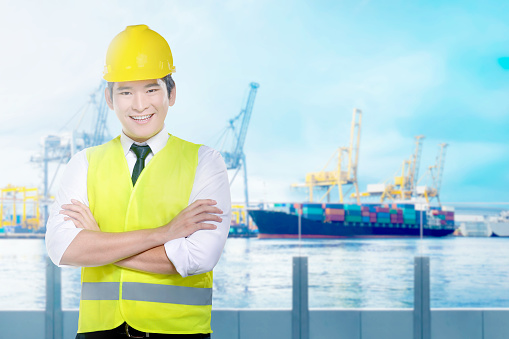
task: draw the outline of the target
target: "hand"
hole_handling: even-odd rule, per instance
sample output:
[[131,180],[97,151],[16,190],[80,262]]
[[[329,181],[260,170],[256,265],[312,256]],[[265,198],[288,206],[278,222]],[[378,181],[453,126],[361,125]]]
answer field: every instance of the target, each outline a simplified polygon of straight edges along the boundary
[[209,221],[222,222],[222,218],[213,214],[221,214],[224,212],[217,207],[211,206],[217,204],[216,200],[208,199],[201,199],[195,201],[184,209],[173,219],[166,225],[159,228],[169,237],[169,240],[186,237],[199,230],[213,230],[217,228],[216,225],[205,223],[204,222]]
[[94,231],[101,231],[93,215],[88,207],[82,203],[74,199],[71,199],[72,204],[65,204],[60,207],[64,208],[58,213],[63,214],[68,216],[63,219],[66,220],[72,220],[74,224],[77,228],[81,228]]

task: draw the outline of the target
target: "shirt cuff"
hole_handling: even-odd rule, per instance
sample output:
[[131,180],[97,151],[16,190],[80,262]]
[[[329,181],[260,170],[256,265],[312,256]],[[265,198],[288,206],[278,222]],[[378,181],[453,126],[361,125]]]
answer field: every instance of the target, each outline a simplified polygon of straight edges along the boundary
[[177,271],[182,277],[186,277],[194,272],[197,265],[192,263],[191,258],[187,244],[186,238],[179,238],[166,242],[164,245],[166,254],[168,258],[172,263]]
[[79,232],[83,230],[82,228],[60,228],[53,233],[51,237],[46,234],[46,246],[48,254],[50,258],[56,266],[61,267],[77,267],[70,265],[61,265],[60,263],[63,255],[67,249],[71,242],[72,242]]

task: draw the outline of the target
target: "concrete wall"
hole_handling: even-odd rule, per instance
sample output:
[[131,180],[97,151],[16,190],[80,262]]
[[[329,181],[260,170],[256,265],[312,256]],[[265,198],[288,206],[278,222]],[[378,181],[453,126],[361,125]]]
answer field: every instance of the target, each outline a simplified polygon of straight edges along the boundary
[[[413,335],[413,309],[372,310],[368,309],[311,309],[309,315],[310,339],[336,338],[341,339],[410,339]],[[509,339],[509,309],[431,309],[431,339]],[[292,338],[292,310],[272,310],[225,309],[212,311],[212,319],[213,339],[273,339]],[[45,331],[45,311],[0,311],[0,337],[14,339],[43,338]],[[77,330],[78,311],[63,311],[63,339],[74,338]]]

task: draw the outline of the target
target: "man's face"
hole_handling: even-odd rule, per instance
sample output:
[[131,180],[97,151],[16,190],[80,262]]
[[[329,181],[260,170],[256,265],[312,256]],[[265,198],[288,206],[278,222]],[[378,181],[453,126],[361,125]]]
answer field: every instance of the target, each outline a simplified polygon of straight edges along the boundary
[[175,93],[172,93],[172,98],[169,100],[166,86],[162,80],[158,79],[152,80],[145,80],[125,82],[118,82],[114,84],[111,98],[107,87],[105,93],[107,102],[110,109],[114,110],[123,128],[123,132],[129,137],[135,141],[142,142],[147,140],[162,130],[169,106],[173,106],[175,99]]

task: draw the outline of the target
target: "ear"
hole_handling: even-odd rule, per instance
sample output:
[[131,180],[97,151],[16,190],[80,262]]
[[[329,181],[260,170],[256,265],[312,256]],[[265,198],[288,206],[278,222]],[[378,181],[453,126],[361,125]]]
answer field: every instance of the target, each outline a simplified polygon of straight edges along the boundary
[[170,94],[169,102],[169,106],[173,106],[175,102],[176,96],[176,87],[175,85],[172,89],[172,90]]
[[105,98],[108,106],[113,112],[114,110],[112,99],[110,95],[110,92],[108,86],[106,86],[105,91]]

